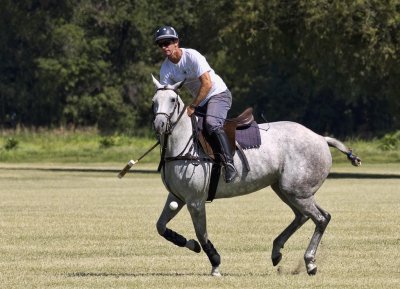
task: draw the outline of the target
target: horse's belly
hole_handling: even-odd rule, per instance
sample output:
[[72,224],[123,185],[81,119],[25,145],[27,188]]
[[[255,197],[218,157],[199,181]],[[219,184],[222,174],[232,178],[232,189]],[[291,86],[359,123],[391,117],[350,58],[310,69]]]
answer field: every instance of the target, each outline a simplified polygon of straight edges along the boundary
[[[183,199],[202,198],[207,198],[209,186],[210,182],[211,168],[211,163],[203,163],[197,166],[194,166],[190,164],[185,165],[177,164],[180,162],[176,162],[176,164],[167,165],[165,172],[164,183],[168,189],[178,196]],[[238,171],[239,175],[232,183],[227,184],[224,180],[224,168],[221,168],[221,172],[216,194],[216,198],[228,198],[248,194],[266,187],[275,182],[276,178],[275,174],[271,174],[266,165],[259,165],[253,164],[250,171],[243,168],[241,162],[235,160],[235,165]]]
[[246,152],[251,170],[249,172],[237,155],[235,158],[235,166],[238,172],[238,176],[233,183],[227,184],[224,182],[223,173],[221,176],[218,187],[216,198],[228,198],[248,194],[269,186],[277,181],[277,165],[272,158],[268,158],[266,152],[261,148]]
[[218,186],[217,192],[216,194],[216,198],[227,198],[239,196],[249,194],[269,186],[275,182],[276,178],[272,175],[265,174],[263,175],[255,173],[253,174],[249,173],[244,175],[240,175],[233,183],[226,184],[224,180],[222,174]]

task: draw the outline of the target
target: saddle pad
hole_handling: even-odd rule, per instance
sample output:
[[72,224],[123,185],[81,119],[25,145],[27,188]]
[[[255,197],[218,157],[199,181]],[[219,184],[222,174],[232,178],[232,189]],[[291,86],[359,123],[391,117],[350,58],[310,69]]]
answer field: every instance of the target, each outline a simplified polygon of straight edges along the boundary
[[[257,148],[260,147],[261,143],[261,139],[260,132],[258,125],[256,121],[253,121],[250,126],[249,126],[242,128],[236,128],[235,138],[236,140],[242,148],[243,149]],[[202,131],[205,126],[203,123],[204,118],[201,116],[197,116],[197,123],[196,125],[198,130]]]
[[258,125],[254,120],[249,127],[241,128],[237,128],[236,131],[236,140],[240,145],[243,149],[257,148],[260,147],[261,143],[261,139],[260,132]]

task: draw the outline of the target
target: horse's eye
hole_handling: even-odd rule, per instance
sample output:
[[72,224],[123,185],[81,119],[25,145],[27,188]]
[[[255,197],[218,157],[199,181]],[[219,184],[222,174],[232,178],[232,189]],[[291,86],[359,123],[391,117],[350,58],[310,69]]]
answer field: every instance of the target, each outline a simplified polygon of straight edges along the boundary
[[176,98],[171,98],[171,102],[173,103],[176,102]]

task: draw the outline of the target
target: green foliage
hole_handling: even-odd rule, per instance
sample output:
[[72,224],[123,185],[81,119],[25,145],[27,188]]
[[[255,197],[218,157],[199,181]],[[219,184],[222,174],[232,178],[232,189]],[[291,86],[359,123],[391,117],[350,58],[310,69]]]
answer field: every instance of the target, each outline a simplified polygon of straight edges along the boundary
[[17,1],[5,0],[0,2],[0,82],[0,127],[14,127],[16,123],[28,126],[56,127],[62,125],[77,127],[97,126],[102,133],[111,134],[115,132],[136,133],[150,126],[151,116],[149,112],[154,91],[150,73],[157,75],[163,57],[153,42],[154,30],[161,25],[172,24],[179,32],[182,46],[194,48],[205,54],[211,65],[226,81],[234,96],[232,115],[238,113],[246,106],[253,106],[258,117],[263,111],[269,121],[292,120],[300,122],[322,134],[326,133],[342,136],[356,135],[372,138],[381,131],[391,131],[399,128],[400,103],[398,99],[400,72],[400,13],[398,1],[361,0],[357,1],[300,0],[292,1],[238,1],[163,1],[159,0],[111,1]]
[[330,132],[339,135],[345,135],[352,131],[368,136],[367,127],[370,133],[399,126],[398,119],[393,112],[400,113],[398,98],[399,47],[395,43],[399,38],[400,12],[395,1],[384,2],[376,1],[335,2],[329,1],[270,1],[266,2],[254,1],[247,1],[245,5],[236,5],[232,13],[232,25],[222,33],[230,47],[229,56],[238,60],[238,65],[244,73],[238,74],[236,69],[231,78],[239,88],[235,92],[241,94],[246,93],[248,97],[240,99],[240,104],[251,104],[259,110],[265,111],[271,121],[283,119],[300,121],[320,133]]
[[100,148],[109,148],[114,146],[117,145],[118,141],[116,137],[110,136],[105,136],[107,137],[102,137],[99,142],[100,146]]
[[[124,163],[130,159],[137,158],[141,155],[155,143],[155,137],[135,137],[125,134],[103,135],[96,128],[84,129],[76,129],[72,130],[60,128],[49,130],[32,130],[20,129],[16,131],[0,131],[0,162],[9,163],[39,163],[114,163]],[[158,148],[141,160],[141,163],[157,163],[160,157]],[[18,149],[5,149],[8,139],[12,139],[16,141],[18,145]]]
[[386,134],[381,140],[380,138],[380,143],[379,148],[383,150],[384,151],[396,150],[397,149],[400,147],[400,131],[395,131],[397,132]]
[[12,137],[8,137],[10,138],[7,138],[5,144],[4,143],[4,148],[7,150],[12,150],[17,148],[19,141],[16,139]]

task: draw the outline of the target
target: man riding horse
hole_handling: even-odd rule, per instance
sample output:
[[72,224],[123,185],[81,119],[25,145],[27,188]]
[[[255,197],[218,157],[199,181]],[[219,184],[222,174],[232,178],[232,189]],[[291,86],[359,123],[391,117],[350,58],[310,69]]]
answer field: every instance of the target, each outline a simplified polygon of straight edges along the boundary
[[[214,199],[229,198],[248,194],[270,186],[280,199],[290,207],[294,214],[294,220],[273,240],[271,259],[274,266],[278,265],[282,258],[281,250],[290,237],[309,219],[316,225],[304,255],[304,259],[308,275],[313,275],[317,273],[316,252],[331,217],[329,213],[318,205],[314,195],[328,176],[332,163],[332,157],[329,146],[336,148],[346,155],[353,165],[359,166],[361,161],[351,150],[338,140],[330,137],[324,137],[297,123],[285,121],[258,124],[261,142],[257,148],[247,149],[244,153],[252,170],[247,169],[244,161],[238,154],[232,155],[227,137],[222,127],[232,101],[231,95],[222,79],[212,70],[203,56],[195,50],[179,48],[179,39],[175,30],[168,25],[157,30],[155,40],[166,57],[161,68],[161,82],[153,77],[156,90],[152,100],[154,117],[153,126],[162,146],[161,161],[162,165],[161,178],[169,193],[162,212],[156,225],[158,233],[167,240],[180,247],[184,247],[197,253],[205,252],[212,266],[211,275],[221,276],[219,269],[221,261],[220,255],[209,238],[207,229],[206,206],[214,163],[210,161],[208,153],[199,148],[195,143],[191,117],[195,111],[199,114],[201,109],[206,110],[206,127],[217,145],[219,153],[225,166],[225,178],[227,183],[219,180]],[[168,223],[175,217],[185,205],[190,213],[198,241],[189,239],[167,227]],[[181,109],[184,105],[177,91],[183,81],[194,98],[187,110]],[[173,209],[169,206],[172,201],[179,205]],[[236,168],[232,163],[235,157]]]
[[231,106],[232,102],[232,95],[222,78],[214,72],[203,55],[193,49],[179,47],[179,38],[177,33],[173,27],[169,26],[163,26],[156,31],[155,38],[155,42],[161,49],[163,54],[166,58],[162,64],[160,71],[160,83],[164,85],[171,85],[184,80],[184,85],[193,97],[193,101],[187,108],[187,113],[189,117],[200,110],[206,114],[205,121],[206,130],[211,138],[214,151],[218,153],[218,157],[223,163],[225,170],[225,182],[229,183],[233,181],[237,175],[228,138],[223,128],[224,121]]

